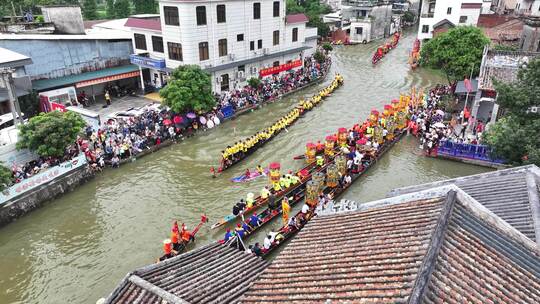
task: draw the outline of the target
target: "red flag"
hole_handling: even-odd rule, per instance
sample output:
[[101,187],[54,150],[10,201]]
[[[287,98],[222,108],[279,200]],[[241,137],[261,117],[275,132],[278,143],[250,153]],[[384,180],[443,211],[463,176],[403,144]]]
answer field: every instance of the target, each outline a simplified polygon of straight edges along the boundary
[[464,85],[466,89],[469,93],[472,91],[472,85],[470,80],[466,78],[464,80]]

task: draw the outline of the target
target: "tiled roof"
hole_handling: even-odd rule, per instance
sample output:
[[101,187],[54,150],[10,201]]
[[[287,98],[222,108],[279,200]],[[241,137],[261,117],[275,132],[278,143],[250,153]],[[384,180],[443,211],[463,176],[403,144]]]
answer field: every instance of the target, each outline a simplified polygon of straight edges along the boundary
[[418,191],[444,185],[455,184],[473,198],[532,240],[540,244],[540,202],[538,201],[540,180],[540,169],[533,165],[496,171],[419,185],[395,189],[390,192],[388,196],[394,196]]
[[241,299],[240,303],[456,303],[540,303],[540,248],[454,185],[443,187],[359,205],[356,211],[346,211],[338,214],[318,216],[309,222],[255,281]]
[[161,31],[161,24],[159,18],[146,19],[136,18],[128,18],[128,19],[125,24],[126,27],[137,28],[151,30],[157,31]]
[[127,275],[117,288],[110,295],[105,303],[142,303],[146,304],[179,303],[231,303],[238,299],[251,283],[268,264],[261,259],[244,253],[216,242],[162,262],[141,268]]
[[301,23],[308,22],[309,20],[307,16],[305,14],[302,13],[298,14],[286,15],[286,23],[288,24]]

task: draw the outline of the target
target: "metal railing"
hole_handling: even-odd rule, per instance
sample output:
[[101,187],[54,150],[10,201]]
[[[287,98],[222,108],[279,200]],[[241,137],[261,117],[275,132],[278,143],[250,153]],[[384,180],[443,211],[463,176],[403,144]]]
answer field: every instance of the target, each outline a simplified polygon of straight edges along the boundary
[[437,149],[437,155],[444,155],[462,158],[472,159],[496,163],[505,163],[505,161],[501,159],[498,159],[492,156],[492,149],[485,145],[479,145],[459,143],[454,142],[450,141],[441,141]]

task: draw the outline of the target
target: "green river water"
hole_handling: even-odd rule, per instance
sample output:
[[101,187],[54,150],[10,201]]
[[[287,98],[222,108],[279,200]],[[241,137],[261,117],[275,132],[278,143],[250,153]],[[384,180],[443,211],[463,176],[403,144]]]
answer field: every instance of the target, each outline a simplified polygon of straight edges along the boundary
[[[174,218],[186,223],[191,230],[198,221],[202,212],[206,213],[211,221],[198,232],[196,246],[201,246],[222,237],[223,229],[209,230],[210,225],[224,215],[229,213],[235,201],[251,191],[258,193],[267,180],[261,179],[245,184],[232,184],[229,179],[258,164],[266,165],[273,161],[281,162],[283,170],[299,169],[305,163],[291,158],[303,152],[306,141],[323,140],[326,135],[365,119],[372,108],[382,109],[383,105],[413,86],[429,87],[444,81],[442,75],[426,70],[411,71],[406,61],[414,39],[414,32],[406,32],[397,48],[373,68],[370,58],[378,44],[337,47],[334,52],[332,72],[339,72],[344,76],[345,84],[319,106],[243,162],[216,179],[210,178],[209,167],[217,163],[221,148],[238,139],[248,136],[271,123],[290,110],[301,96],[309,96],[331,81],[331,76],[325,82],[222,125],[218,128],[171,146],[114,170],[107,170],[86,184],[9,225],[0,229],[0,303],[95,303],[98,298],[107,296],[127,273],[137,267],[152,263],[161,253],[162,240],[167,237]],[[393,188],[483,172],[488,169],[421,156],[416,139],[406,136],[344,194],[344,198],[363,202],[381,198]],[[281,224],[278,220],[265,227],[266,231]],[[250,240],[263,240],[260,233]]]

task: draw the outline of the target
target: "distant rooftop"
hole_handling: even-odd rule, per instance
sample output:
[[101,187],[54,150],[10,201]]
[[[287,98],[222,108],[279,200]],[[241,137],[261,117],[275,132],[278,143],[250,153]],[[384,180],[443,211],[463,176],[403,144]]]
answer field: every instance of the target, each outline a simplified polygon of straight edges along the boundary
[[4,48],[0,48],[0,68],[18,67],[30,64],[32,64],[32,60],[29,57],[19,53]]
[[540,250],[538,246],[454,185],[450,185],[358,205],[354,211],[345,211],[316,217],[309,222],[252,284],[239,301],[244,304],[257,303],[540,303]]
[[125,24],[126,27],[143,29],[157,31],[161,31],[161,23],[159,18],[148,19],[134,18],[128,18]]
[[82,35],[54,34],[10,34],[0,33],[0,40],[127,40],[131,40],[132,36],[129,32],[122,31],[116,30],[112,30],[108,31],[90,31],[86,34]]
[[302,13],[298,14],[286,15],[286,23],[288,24],[301,23],[308,22],[309,20],[307,16],[305,14]]

